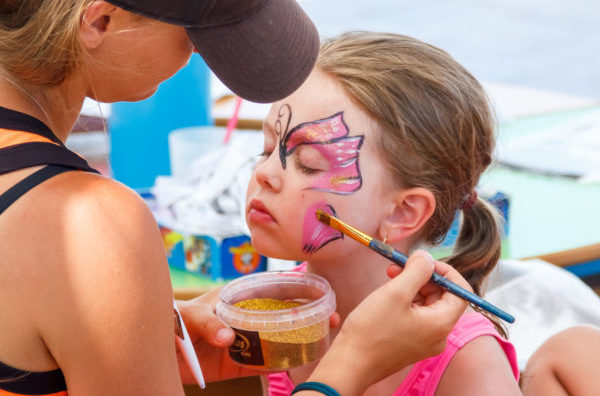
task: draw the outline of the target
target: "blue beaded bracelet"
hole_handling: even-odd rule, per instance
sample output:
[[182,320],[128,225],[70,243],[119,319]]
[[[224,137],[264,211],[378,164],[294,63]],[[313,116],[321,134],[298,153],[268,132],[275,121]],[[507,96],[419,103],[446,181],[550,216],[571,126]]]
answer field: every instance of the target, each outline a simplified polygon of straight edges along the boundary
[[327,385],[319,382],[305,382],[297,385],[294,389],[291,394],[292,395],[300,391],[307,390],[317,391],[327,396],[340,396],[339,392]]

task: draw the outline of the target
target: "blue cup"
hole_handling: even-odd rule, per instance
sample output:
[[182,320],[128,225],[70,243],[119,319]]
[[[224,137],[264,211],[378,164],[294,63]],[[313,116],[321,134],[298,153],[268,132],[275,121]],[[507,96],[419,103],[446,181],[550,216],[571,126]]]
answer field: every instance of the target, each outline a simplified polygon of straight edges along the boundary
[[163,83],[151,98],[138,102],[120,102],[112,105],[109,126],[110,153],[109,158],[112,175],[115,179],[137,190],[143,190],[153,186],[157,175],[170,175],[170,166],[168,142],[168,134],[175,129],[192,126],[213,125],[210,115],[210,71],[200,56],[193,55],[190,63],[170,79]]

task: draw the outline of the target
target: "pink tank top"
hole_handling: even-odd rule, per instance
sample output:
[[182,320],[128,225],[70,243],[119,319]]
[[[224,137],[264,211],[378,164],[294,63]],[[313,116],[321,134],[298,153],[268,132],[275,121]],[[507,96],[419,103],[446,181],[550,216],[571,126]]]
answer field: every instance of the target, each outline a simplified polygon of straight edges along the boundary
[[[417,362],[403,381],[400,386],[392,395],[397,396],[433,396],[444,371],[457,351],[476,338],[483,336],[494,336],[507,356],[516,380],[520,379],[515,349],[512,344],[500,336],[491,321],[481,314],[474,312],[470,312],[465,314],[460,318],[448,337],[445,350],[439,355]],[[268,396],[289,396],[296,385],[291,380],[287,372],[281,372],[268,375]],[[294,270],[305,271],[305,262]]]

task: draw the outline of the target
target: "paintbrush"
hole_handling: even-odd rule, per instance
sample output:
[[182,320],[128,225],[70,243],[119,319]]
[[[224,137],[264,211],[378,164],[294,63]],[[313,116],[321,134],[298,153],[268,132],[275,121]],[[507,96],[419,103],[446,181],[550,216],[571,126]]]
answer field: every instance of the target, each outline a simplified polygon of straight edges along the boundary
[[[390,260],[403,268],[408,258],[406,255],[396,250],[391,246],[364,233],[345,223],[337,218],[330,215],[321,210],[317,210],[316,213],[318,220],[348,236]],[[479,296],[463,288],[444,277],[434,272],[431,278],[432,281],[453,294],[467,301],[488,312],[509,323],[513,323],[516,319],[511,315],[490,303]]]

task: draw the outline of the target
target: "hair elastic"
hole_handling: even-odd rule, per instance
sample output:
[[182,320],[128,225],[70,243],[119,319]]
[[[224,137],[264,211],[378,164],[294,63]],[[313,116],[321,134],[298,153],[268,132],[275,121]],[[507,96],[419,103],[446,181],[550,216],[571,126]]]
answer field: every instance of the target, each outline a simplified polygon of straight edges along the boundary
[[478,196],[477,192],[476,190],[472,190],[469,194],[464,197],[463,200],[461,207],[461,210],[466,211],[471,209],[474,205],[477,200]]
[[323,383],[319,382],[305,382],[297,385],[294,389],[291,394],[292,395],[300,391],[306,390],[310,390],[319,392],[327,396],[340,396],[339,392],[338,392],[333,388]]

